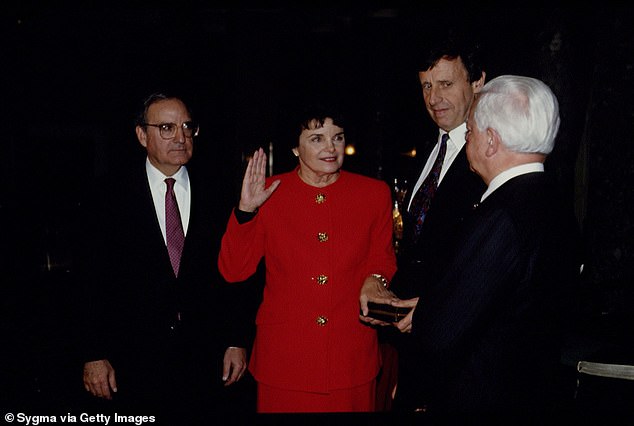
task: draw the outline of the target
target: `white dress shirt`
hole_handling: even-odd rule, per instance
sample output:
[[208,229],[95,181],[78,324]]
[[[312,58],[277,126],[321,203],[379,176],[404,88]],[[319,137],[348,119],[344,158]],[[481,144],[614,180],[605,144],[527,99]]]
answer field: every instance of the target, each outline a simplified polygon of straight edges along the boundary
[[[466,134],[466,123],[464,123],[449,132],[449,138],[447,141],[447,148],[438,182],[439,187],[443,178],[460,151],[466,142],[465,136]],[[439,133],[437,142],[429,156],[421,174],[412,190],[414,195],[430,172],[437,157],[442,136],[445,132],[441,130]],[[409,210],[413,196],[412,196],[407,210]]]
[[152,165],[148,159],[146,159],[146,170],[149,184],[151,191],[157,217],[165,243],[167,244],[166,235],[165,212],[165,195],[167,191],[167,185],[164,180],[169,177],[175,178],[174,190],[178,205],[184,232],[186,236],[190,215],[191,199],[190,182],[188,173],[186,167],[182,166],[173,176],[166,176]]

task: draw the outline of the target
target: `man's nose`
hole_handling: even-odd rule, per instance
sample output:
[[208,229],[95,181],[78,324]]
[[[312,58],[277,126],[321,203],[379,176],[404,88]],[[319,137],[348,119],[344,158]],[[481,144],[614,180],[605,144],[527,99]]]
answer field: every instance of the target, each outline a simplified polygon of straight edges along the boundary
[[183,143],[186,141],[186,137],[185,135],[183,126],[177,126],[176,129],[176,133],[174,137],[174,141],[178,143]]
[[429,103],[430,105],[434,105],[442,101],[442,97],[440,94],[439,90],[433,87],[430,89],[429,96]]

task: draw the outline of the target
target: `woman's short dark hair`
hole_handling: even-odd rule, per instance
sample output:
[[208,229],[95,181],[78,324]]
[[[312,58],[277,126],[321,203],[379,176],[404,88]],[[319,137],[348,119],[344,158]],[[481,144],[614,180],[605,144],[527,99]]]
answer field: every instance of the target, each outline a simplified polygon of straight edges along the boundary
[[298,146],[300,133],[304,130],[318,127],[322,127],[327,118],[332,119],[334,124],[344,129],[346,125],[346,116],[343,105],[336,102],[311,101],[297,105],[281,108],[277,121],[275,133],[275,140],[276,150],[284,155],[292,156],[290,151]]
[[318,127],[322,127],[326,119],[328,118],[332,119],[333,124],[345,129],[345,119],[343,111],[338,106],[321,104],[311,104],[299,109],[295,118],[297,137],[303,130],[315,128],[314,123],[316,122]]

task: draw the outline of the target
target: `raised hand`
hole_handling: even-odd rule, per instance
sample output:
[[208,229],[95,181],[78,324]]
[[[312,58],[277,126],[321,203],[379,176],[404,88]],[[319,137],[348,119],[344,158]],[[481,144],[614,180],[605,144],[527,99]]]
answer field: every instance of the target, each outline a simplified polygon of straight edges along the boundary
[[254,153],[247,166],[243,180],[241,192],[241,196],[238,207],[241,210],[247,212],[254,212],[267,200],[279,185],[280,181],[276,179],[267,189],[265,186],[267,159],[263,149],[259,147]]

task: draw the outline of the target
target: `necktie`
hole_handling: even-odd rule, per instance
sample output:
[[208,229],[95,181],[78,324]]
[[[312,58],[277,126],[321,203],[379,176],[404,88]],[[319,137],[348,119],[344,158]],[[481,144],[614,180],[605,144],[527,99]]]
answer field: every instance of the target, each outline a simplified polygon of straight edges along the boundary
[[425,217],[438,186],[438,182],[441,170],[446,151],[447,143],[449,136],[446,132],[442,137],[437,157],[428,175],[425,179],[415,195],[411,203],[410,212],[415,221],[415,239],[417,240],[420,234]]
[[165,197],[166,229],[166,234],[167,246],[170,259],[175,275],[178,276],[180,261],[185,239],[181,220],[177,202],[173,188],[175,182],[175,178],[167,178],[165,181],[167,185],[167,189]]

